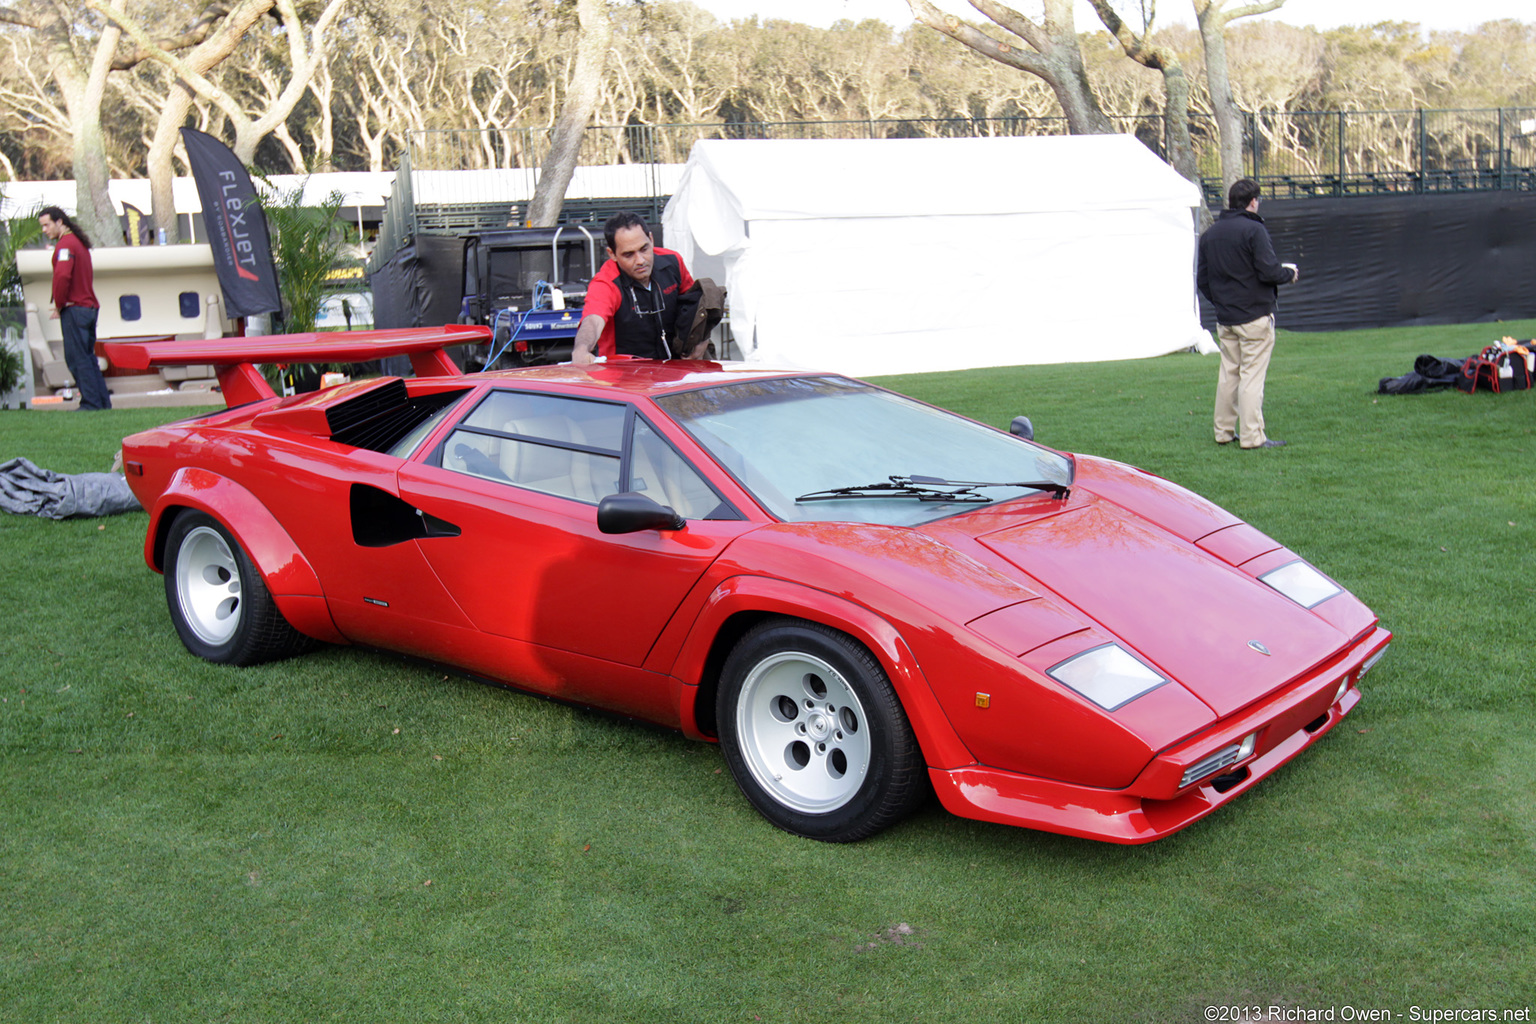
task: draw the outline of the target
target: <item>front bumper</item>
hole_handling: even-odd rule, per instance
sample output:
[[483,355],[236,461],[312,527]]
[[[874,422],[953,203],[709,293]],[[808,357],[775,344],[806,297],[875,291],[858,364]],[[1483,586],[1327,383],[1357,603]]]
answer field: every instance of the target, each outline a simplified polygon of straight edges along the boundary
[[[1337,664],[1282,689],[1156,756],[1125,790],[1099,789],[976,765],[952,769],[929,769],[933,785],[946,809],[959,816],[1118,843],[1137,844],[1155,841],[1194,823],[1249,789],[1327,734],[1360,701],[1359,679],[1390,643],[1391,633],[1379,627]],[[1255,736],[1253,751],[1246,758],[1180,788],[1179,783],[1192,766],[1249,735]]]

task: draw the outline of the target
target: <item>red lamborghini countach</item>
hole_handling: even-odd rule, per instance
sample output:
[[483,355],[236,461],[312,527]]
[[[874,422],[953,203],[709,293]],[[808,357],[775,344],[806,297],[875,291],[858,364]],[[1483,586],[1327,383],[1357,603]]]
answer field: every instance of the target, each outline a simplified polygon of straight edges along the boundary
[[[1120,463],[1057,451],[854,379],[705,362],[624,361],[461,376],[441,348],[485,339],[480,327],[111,346],[115,365],[217,364],[229,409],[131,436],[123,444],[129,483],[150,514],[145,559],[163,574],[172,622],[192,654],[237,666],[295,654],[317,641],[398,651],[536,694],[662,724],[719,744],[742,793],[774,826],[818,840],[857,841],[899,821],[932,792],[956,815],[1121,843],[1152,842],[1192,823],[1256,784],[1333,728],[1360,700],[1359,682],[1391,640],[1369,609],[1296,553],[1188,490]],[[286,399],[274,396],[252,363],[361,360],[410,354],[417,375],[364,380]]]

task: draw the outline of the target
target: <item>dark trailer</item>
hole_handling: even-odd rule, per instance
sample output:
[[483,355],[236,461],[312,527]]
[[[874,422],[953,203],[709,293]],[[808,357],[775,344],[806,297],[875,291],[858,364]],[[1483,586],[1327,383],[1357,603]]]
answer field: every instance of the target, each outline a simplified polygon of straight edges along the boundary
[[513,366],[560,362],[570,358],[587,285],[604,257],[602,239],[592,225],[568,223],[552,228],[515,228],[472,230],[454,236],[420,234],[369,274],[375,298],[376,326],[383,328],[434,326],[453,322],[490,326],[494,333],[491,348],[458,354],[486,366]]

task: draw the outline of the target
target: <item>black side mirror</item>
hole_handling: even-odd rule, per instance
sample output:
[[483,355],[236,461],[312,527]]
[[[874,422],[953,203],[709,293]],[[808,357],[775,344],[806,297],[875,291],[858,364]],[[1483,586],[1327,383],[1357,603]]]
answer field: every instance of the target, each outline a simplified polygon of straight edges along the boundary
[[670,507],[661,505],[645,495],[633,492],[623,492],[606,496],[600,500],[597,513],[597,524],[600,531],[606,534],[624,534],[650,530],[678,530],[684,528],[686,520]]
[[1010,426],[1010,433],[1026,440],[1034,440],[1034,429],[1031,420],[1026,416],[1016,416]]

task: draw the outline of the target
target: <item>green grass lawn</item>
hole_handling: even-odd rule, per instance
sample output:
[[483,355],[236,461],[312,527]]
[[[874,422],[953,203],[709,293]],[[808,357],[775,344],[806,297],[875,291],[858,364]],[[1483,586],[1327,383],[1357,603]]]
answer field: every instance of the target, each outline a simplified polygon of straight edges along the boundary
[[[998,426],[1027,412],[1045,444],[1129,461],[1194,488],[1306,556],[1365,600],[1397,636],[1355,713],[1322,743],[1213,817],[1150,847],[1120,847],[956,819],[934,805],[874,840],[843,847],[796,839],[771,828],[740,798],[714,746],[483,685],[387,655],[337,647],[254,670],[216,667],[186,654],[168,620],[161,579],[143,565],[144,514],[66,522],[0,516],[0,1022],[483,1021],[487,1022],[1200,1021],[1207,1006],[1386,1011],[1410,1021],[1413,1007],[1522,1009],[1536,1002],[1536,727],[1529,648],[1536,631],[1536,395],[1375,395],[1376,378],[1406,373],[1418,353],[1463,357],[1503,334],[1536,335],[1531,323],[1281,336],[1269,380],[1266,419],[1286,449],[1249,453],[1211,441],[1215,356],[984,370],[890,378],[890,386]],[[120,436],[186,413],[155,409],[94,415],[0,411],[0,461],[19,454],[64,473],[107,469]]]

